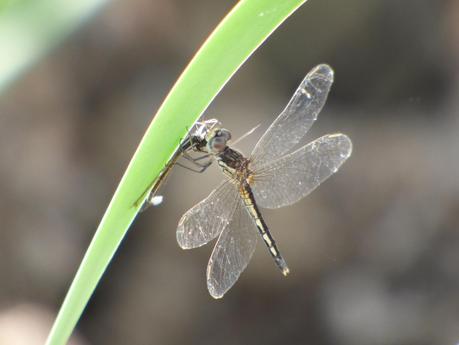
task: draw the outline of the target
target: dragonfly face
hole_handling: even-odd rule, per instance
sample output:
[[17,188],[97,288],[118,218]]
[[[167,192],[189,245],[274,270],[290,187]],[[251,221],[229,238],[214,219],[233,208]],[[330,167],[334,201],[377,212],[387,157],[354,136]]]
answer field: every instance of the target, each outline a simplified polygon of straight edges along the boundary
[[227,147],[227,143],[231,138],[231,133],[227,130],[223,128],[217,127],[209,131],[208,135],[206,136],[207,146],[206,146],[209,153],[216,154],[222,153]]
[[261,236],[276,264],[284,275],[288,274],[289,270],[263,218],[259,208],[278,208],[295,203],[307,195],[338,169],[351,154],[352,146],[350,139],[344,134],[325,135],[298,149],[293,150],[313,124],[324,104],[333,80],[333,70],[327,65],[319,65],[309,72],[286,107],[261,138],[249,157],[245,157],[239,152],[228,145],[231,135],[229,131],[216,124],[212,128],[207,127],[201,143],[206,142],[205,148],[201,147],[215,159],[227,178],[205,199],[186,212],[180,220],[177,231],[177,241],[184,250],[202,246],[218,236],[217,241],[207,267],[207,284],[210,294],[215,298],[220,298],[231,288],[247,265],[255,249],[257,238]]

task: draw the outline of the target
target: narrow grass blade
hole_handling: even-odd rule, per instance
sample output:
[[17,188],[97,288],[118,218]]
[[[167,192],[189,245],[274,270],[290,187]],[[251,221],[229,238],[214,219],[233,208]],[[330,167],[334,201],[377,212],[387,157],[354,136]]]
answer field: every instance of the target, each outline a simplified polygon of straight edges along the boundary
[[145,134],[120,183],[88,249],[60,310],[47,342],[48,345],[63,345],[69,337],[103,273],[106,269],[117,248],[135,217],[140,206],[134,204],[157,177],[177,148],[180,140],[186,135],[186,128],[190,128],[238,68],[277,27],[306,0],[243,0],[236,5],[208,38],[177,81],[157,113]]

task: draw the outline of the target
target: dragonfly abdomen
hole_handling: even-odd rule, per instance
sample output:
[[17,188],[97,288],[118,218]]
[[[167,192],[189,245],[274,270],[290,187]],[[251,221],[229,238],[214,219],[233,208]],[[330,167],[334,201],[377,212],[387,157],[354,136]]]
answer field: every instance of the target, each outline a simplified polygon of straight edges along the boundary
[[257,206],[252,190],[248,184],[243,184],[240,189],[241,195],[247,210],[253,219],[256,225],[263,240],[268,248],[271,255],[274,259],[282,274],[286,276],[289,272],[289,269],[285,261],[279,251],[276,245],[275,241],[270,232]]

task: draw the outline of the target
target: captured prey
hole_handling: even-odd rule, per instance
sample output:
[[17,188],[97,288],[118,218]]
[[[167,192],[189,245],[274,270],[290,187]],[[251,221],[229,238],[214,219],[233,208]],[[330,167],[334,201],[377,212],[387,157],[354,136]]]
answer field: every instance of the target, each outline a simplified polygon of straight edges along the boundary
[[[178,165],[190,170],[197,172],[202,172],[209,167],[212,162],[210,154],[204,152],[207,144],[206,137],[211,130],[215,127],[222,127],[219,121],[215,119],[210,119],[202,121],[196,122],[187,135],[181,142],[179,146],[162,170],[158,178],[151,184],[145,190],[135,203],[134,206],[139,206],[142,202],[141,212],[152,206],[156,206],[162,203],[164,197],[156,194],[163,184],[174,165]],[[189,161],[193,167],[185,166],[178,162],[181,157]],[[194,157],[190,155],[193,151],[202,153],[199,157]]]
[[196,145],[190,149],[207,154],[217,162],[226,178],[209,196],[185,213],[180,220],[177,231],[177,240],[181,248],[188,249],[199,247],[218,237],[207,267],[207,287],[212,297],[220,298],[234,285],[252,257],[259,236],[261,236],[280,271],[285,275],[289,274],[289,269],[261,213],[260,208],[274,209],[293,204],[302,199],[338,170],[352,153],[352,143],[346,135],[338,133],[325,135],[297,149],[295,147],[310,129],[324,105],[333,81],[333,70],[327,65],[322,64],[310,71],[300,85],[286,107],[258,141],[250,156],[247,157],[229,145],[231,133],[217,124],[211,128],[207,127],[202,137],[201,145]]

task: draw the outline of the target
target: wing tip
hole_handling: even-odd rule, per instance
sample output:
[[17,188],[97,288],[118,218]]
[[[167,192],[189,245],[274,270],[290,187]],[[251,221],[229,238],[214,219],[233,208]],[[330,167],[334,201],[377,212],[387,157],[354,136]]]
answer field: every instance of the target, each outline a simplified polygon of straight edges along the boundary
[[343,134],[341,134],[342,145],[344,146],[345,145],[347,150],[346,153],[346,159],[350,157],[352,153],[353,149],[353,145],[351,139],[347,135]]
[[187,239],[185,235],[185,227],[180,222],[176,232],[176,236],[177,242],[180,248],[184,250],[191,249],[195,248],[196,246],[191,245],[190,241],[188,240]]
[[334,71],[329,65],[325,64],[321,64],[316,66],[309,71],[304,79],[300,85],[299,90],[309,98],[318,93],[323,94],[326,96],[321,98],[321,105],[319,111],[325,103],[326,97],[334,81]]
[[320,77],[318,78],[326,80],[333,83],[334,79],[334,71],[331,67],[330,65],[324,63],[316,66],[307,74],[311,76],[311,77],[314,76],[314,78]]
[[334,139],[338,141],[340,141],[340,146],[346,148],[343,158],[347,159],[351,156],[353,149],[353,145],[351,140],[350,137],[345,134],[341,133],[336,133],[327,135],[329,139]]
[[218,291],[216,286],[213,284],[212,280],[208,278],[207,281],[207,286],[209,293],[213,299],[221,299],[227,291],[228,290],[222,291]]

